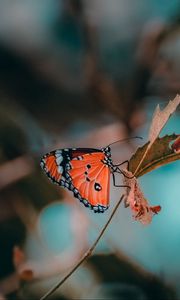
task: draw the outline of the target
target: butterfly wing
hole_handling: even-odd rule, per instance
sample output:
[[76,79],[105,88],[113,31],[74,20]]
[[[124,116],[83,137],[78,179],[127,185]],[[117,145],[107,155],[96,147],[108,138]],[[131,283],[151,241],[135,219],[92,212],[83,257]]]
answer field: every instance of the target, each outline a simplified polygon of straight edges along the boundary
[[95,152],[96,153],[86,154],[82,155],[80,161],[75,159],[70,162],[70,169],[68,173],[70,177],[69,179],[71,183],[71,187],[75,197],[76,197],[87,206],[94,210],[96,212],[104,212],[108,208],[109,202],[109,193],[110,173],[110,169],[102,160],[106,157],[102,151],[101,153]]
[[62,152],[59,153],[60,150],[56,150],[49,153],[48,153],[42,157],[40,164],[42,168],[53,183],[58,183],[56,184],[62,185],[64,180],[64,177],[62,176],[63,172],[63,168],[62,164],[63,160]]
[[85,206],[89,207],[95,211],[93,212],[104,212],[108,208],[109,200],[109,193],[110,171],[109,166],[102,161],[105,159],[105,154],[101,150],[88,148],[78,148],[76,149],[65,149],[53,151],[43,157],[41,161],[41,165],[50,179],[55,183],[59,184],[60,186],[65,187],[72,191],[75,197],[79,199]]

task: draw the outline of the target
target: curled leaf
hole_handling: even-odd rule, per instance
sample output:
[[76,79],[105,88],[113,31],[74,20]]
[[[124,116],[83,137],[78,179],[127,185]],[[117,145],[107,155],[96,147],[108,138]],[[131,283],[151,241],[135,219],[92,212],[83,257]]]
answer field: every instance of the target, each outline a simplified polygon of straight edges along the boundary
[[149,139],[151,145],[156,139],[159,135],[161,131],[167,122],[170,117],[174,112],[180,103],[180,97],[178,94],[173,101],[170,100],[166,107],[161,111],[159,105],[156,108],[153,116],[152,121],[149,132]]
[[127,189],[127,196],[125,202],[126,206],[129,206],[132,212],[133,218],[136,220],[141,222],[142,224],[147,225],[151,222],[153,215],[158,213],[161,209],[160,205],[156,206],[150,206],[147,200],[144,196],[137,181],[136,177],[132,178],[132,173],[126,170],[123,170],[123,171],[127,177],[128,176],[130,178],[124,177],[124,184],[130,187],[128,188]]
[[[148,152],[137,172],[135,177],[139,177],[163,165],[174,161],[180,159],[180,153],[178,150],[180,147],[180,136],[176,134],[171,134],[173,135],[167,135],[161,138],[157,138]],[[131,158],[129,162],[129,171],[131,171],[134,175],[134,173],[138,166],[142,156],[143,156],[146,151],[147,148],[149,143],[147,143],[141,147],[139,147],[135,153]]]
[[170,117],[176,109],[180,103],[180,96],[178,95],[177,95],[174,100],[170,101],[169,102],[167,106],[161,111],[159,105],[157,106],[153,115],[153,116],[149,132],[149,141],[147,145],[146,149],[134,172],[134,175],[138,176],[137,175],[141,166],[145,159],[153,144],[158,137],[161,131],[167,122]]

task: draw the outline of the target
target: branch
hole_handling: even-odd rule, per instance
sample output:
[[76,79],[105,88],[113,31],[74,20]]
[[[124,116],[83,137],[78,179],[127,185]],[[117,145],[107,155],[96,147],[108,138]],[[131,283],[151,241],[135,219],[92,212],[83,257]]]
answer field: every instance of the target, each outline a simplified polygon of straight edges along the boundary
[[5,163],[0,166],[0,189],[2,189],[9,185],[14,183],[31,174],[33,170],[33,160],[29,157],[25,156],[21,156]]
[[123,194],[113,210],[108,220],[102,229],[99,235],[93,244],[87,251],[84,255],[79,261],[73,268],[64,278],[48,291],[45,295],[40,298],[40,300],[44,300],[46,299],[58,289],[78,268],[92,253],[99,241],[103,235],[105,231],[112,219],[115,213],[118,208],[124,197],[124,195]]

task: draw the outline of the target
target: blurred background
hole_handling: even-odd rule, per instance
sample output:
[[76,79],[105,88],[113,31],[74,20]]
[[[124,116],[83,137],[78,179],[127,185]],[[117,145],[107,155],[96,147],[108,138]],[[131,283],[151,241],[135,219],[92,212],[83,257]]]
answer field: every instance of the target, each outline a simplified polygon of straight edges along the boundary
[[[18,0],[10,1],[0,0],[0,299],[38,299],[76,263],[92,243],[105,223],[123,191],[119,188],[112,188],[110,209],[103,214],[94,214],[73,198],[71,194],[52,184],[40,169],[39,162],[42,155],[51,150],[66,147],[86,147],[99,148],[119,139],[136,135],[143,136],[146,143],[148,130],[154,109],[158,103],[163,107],[180,92],[180,0],[110,0]],[[92,257],[77,270],[75,274],[53,295],[51,299],[180,299],[180,204],[179,200],[180,162],[174,162],[140,178],[141,187],[152,205],[161,204],[162,212],[154,218],[148,228],[133,220],[129,209],[120,207],[107,231]],[[113,161],[118,162],[128,159],[141,143],[137,139],[117,145],[113,151]],[[161,134],[179,133],[180,125],[179,111],[176,111]]]

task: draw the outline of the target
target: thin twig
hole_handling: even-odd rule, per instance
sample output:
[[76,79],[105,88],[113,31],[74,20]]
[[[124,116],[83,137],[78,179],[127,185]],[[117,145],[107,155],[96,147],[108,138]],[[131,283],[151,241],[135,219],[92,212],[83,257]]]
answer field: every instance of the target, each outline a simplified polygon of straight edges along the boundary
[[40,300],[44,300],[46,299],[58,289],[78,268],[92,253],[99,241],[103,235],[105,231],[112,219],[115,213],[118,208],[124,197],[124,195],[122,195],[120,199],[114,208],[108,220],[102,229],[99,235],[93,244],[87,251],[79,261],[73,268],[64,278],[48,291],[45,295],[40,298]]

